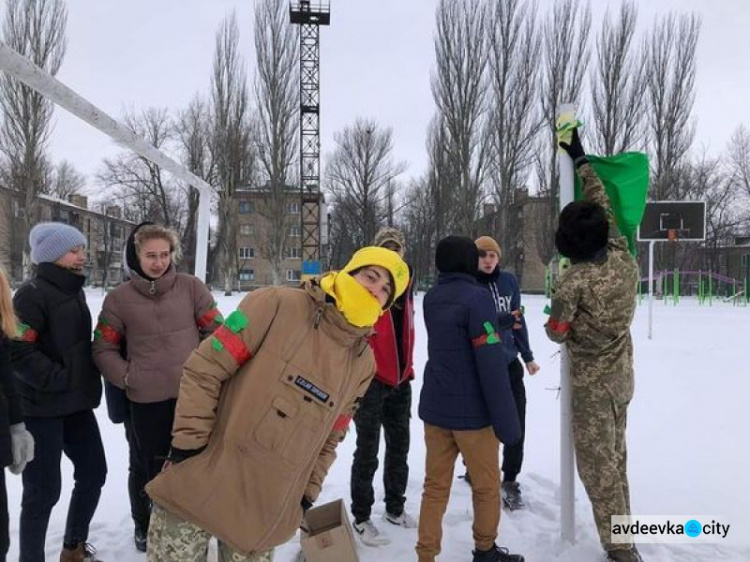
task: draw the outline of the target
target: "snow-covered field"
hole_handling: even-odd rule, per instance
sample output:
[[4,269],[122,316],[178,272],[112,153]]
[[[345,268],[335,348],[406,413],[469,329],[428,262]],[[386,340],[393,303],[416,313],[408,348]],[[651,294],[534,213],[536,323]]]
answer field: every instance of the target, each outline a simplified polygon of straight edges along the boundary
[[[655,306],[654,340],[647,339],[647,304],[640,305],[633,328],[636,356],[636,395],[629,411],[629,469],[633,514],[716,515],[732,526],[727,539],[719,545],[643,545],[640,549],[647,562],[750,561],[750,444],[746,432],[750,427],[750,321],[750,308],[736,308],[726,304],[702,307],[688,298],[676,307],[659,302]],[[524,297],[533,348],[542,371],[533,378],[526,376],[528,399],[526,458],[520,479],[529,505],[525,511],[502,514],[499,543],[525,555],[528,562],[568,561],[579,562],[602,560],[588,501],[579,481],[576,490],[576,545],[562,545],[559,536],[559,403],[556,390],[559,380],[559,358],[556,346],[547,340],[543,332],[545,298],[532,296]],[[110,472],[89,538],[106,562],[144,561],[146,556],[134,550],[126,484],[127,450],[123,428],[110,423],[103,405],[98,412]],[[472,546],[470,489],[463,481],[456,479],[444,524],[442,561],[470,561]],[[416,415],[421,375],[426,358],[426,335],[418,296],[416,369],[407,510],[418,516],[424,469],[423,425]],[[400,529],[382,522],[381,528],[392,540],[391,546],[377,548],[358,547],[362,562],[415,560],[416,530]],[[355,440],[351,434],[339,449],[339,457],[330,474],[319,502],[340,498],[349,501],[349,474]],[[65,459],[63,496],[52,515],[47,542],[47,560],[58,560],[71,484],[72,467]],[[7,473],[12,542],[9,560],[17,559],[17,538],[21,491],[20,478]],[[297,539],[277,549],[276,562],[292,562],[300,549]],[[374,519],[378,521],[383,512],[381,473],[377,473]],[[231,311],[242,296],[226,297],[215,294],[223,313]],[[87,293],[92,313],[96,318],[103,298],[100,291]]]

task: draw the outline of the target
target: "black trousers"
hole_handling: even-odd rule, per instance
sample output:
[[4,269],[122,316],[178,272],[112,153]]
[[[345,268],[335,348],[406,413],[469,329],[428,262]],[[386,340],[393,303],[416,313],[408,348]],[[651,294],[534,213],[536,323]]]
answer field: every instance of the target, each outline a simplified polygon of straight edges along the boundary
[[410,443],[411,386],[408,381],[394,388],[374,379],[363,399],[354,417],[357,434],[357,440],[351,473],[351,509],[356,521],[361,522],[369,519],[374,501],[373,479],[379,463],[378,458],[381,426],[385,436],[385,455],[383,476],[386,510],[395,515],[400,515],[403,511],[409,470],[408,465],[408,455]]
[[136,528],[147,531],[149,526],[151,504],[150,499],[144,489],[149,480],[146,471],[143,466],[130,414],[128,407],[128,412],[123,422],[124,427],[129,450],[128,481],[128,490],[131,509],[131,515]]
[[524,381],[524,366],[517,357],[508,367],[511,387],[519,417],[522,433],[521,439],[516,445],[503,447],[503,461],[502,465],[503,481],[515,481],[521,470],[524,452],[526,405],[526,393]]
[[9,528],[9,520],[8,503],[5,476],[5,469],[0,466],[0,562],[5,562],[10,543]]
[[99,502],[101,491],[106,479],[107,467],[101,437],[96,419],[92,410],[86,410],[62,417],[25,417],[25,425],[35,439],[35,459],[26,466],[22,474],[23,490],[20,525],[20,562],[44,562],[45,539],[52,509],[59,500],[61,492],[61,457],[64,452],[74,465],[74,486],[69,506],[63,542],[72,545],[87,540],[90,524]]
[[[139,468],[141,475],[135,478],[145,478],[144,485],[160,473],[171,446],[171,435],[175,412],[176,399],[170,399],[165,401],[150,403],[142,403],[130,402],[130,418],[132,425],[132,431],[135,442]],[[146,518],[144,530],[148,530],[148,520]],[[150,518],[150,500],[148,506]],[[140,484],[134,483],[134,488]],[[143,521],[136,521],[138,525]],[[141,491],[144,486],[140,486]]]

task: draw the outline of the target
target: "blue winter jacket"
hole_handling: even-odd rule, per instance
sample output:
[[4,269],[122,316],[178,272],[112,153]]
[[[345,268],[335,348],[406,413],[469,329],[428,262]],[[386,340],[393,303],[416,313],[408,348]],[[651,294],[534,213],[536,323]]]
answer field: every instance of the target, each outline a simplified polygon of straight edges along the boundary
[[508,359],[499,340],[495,307],[489,292],[470,275],[462,273],[440,273],[437,285],[428,291],[423,302],[423,310],[428,337],[428,359],[425,369],[419,407],[419,417],[427,423],[450,430],[466,430],[479,429],[491,425],[500,441],[509,446],[521,440],[521,430],[507,370]]
[[528,363],[534,360],[533,352],[530,347],[527,324],[524,315],[520,319],[521,328],[517,330],[512,328],[514,321],[511,312],[520,309],[521,305],[520,290],[517,279],[512,273],[501,271],[497,266],[492,273],[487,274],[480,271],[477,277],[480,283],[489,289],[493,299],[498,316],[498,322],[503,343],[509,362],[515,360],[520,351],[524,363]]

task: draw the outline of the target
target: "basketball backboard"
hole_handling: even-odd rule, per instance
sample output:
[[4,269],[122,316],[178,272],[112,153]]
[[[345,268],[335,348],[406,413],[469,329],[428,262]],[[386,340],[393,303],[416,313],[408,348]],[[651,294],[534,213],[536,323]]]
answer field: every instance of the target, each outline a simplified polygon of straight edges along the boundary
[[668,240],[699,241],[705,240],[706,208],[706,201],[660,201],[656,202],[647,202],[641,222],[638,229],[638,241],[664,241]]

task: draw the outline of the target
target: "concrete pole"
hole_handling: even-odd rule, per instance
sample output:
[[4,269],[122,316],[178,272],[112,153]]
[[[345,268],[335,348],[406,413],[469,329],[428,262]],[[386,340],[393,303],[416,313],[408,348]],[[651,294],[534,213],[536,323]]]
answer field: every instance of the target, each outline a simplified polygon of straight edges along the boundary
[[5,44],[0,41],[0,68],[58,105],[109,136],[119,144],[133,151],[171,173],[179,179],[199,190],[200,194],[196,251],[195,275],[205,281],[208,249],[208,236],[210,216],[210,199],[213,189],[209,184],[189,171],[183,166],[141,138],[51,75]]
[[[561,508],[560,514],[561,526],[561,538],[565,543],[575,543],[575,519],[574,454],[572,434],[571,394],[569,357],[566,345],[561,345],[560,398],[560,431],[560,474]],[[560,182],[559,203],[561,210],[574,199],[574,167],[572,159],[562,150],[558,150],[558,166]],[[574,121],[576,108],[574,104],[562,104],[559,109],[557,122]]]

